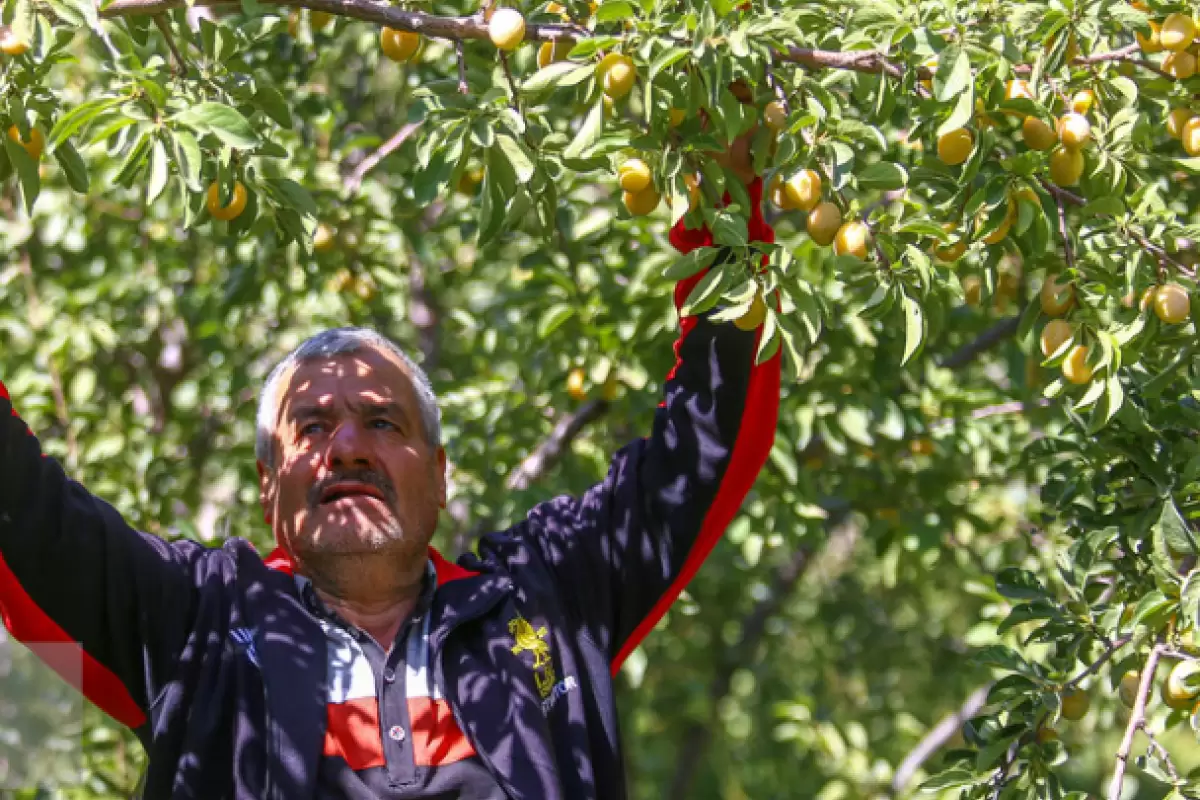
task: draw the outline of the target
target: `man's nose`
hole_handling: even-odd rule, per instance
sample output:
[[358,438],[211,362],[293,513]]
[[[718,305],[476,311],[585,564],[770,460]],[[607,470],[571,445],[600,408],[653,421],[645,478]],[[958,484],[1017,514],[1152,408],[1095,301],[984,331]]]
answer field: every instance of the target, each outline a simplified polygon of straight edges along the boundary
[[330,438],[326,455],[326,466],[331,469],[355,467],[374,467],[374,456],[370,449],[365,433],[356,421],[342,421],[337,425]]

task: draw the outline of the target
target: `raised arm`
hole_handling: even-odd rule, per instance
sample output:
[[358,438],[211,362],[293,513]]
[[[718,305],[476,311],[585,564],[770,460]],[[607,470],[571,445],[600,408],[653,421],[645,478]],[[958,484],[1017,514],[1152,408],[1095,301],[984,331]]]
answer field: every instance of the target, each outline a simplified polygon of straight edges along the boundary
[[[760,331],[749,332],[701,317],[681,319],[675,367],[667,377],[664,400],[656,411],[650,435],[626,446],[615,455],[606,478],[580,498],[560,497],[537,506],[521,524],[483,542],[480,553],[510,560],[515,542],[533,549],[554,576],[557,593],[607,652],[614,672],[668,609],[700,567],[740,507],[765,462],[774,439],[780,387],[779,355],[759,365],[753,364]],[[683,251],[712,242],[706,231],[674,230],[671,241]],[[754,239],[771,241],[771,231],[756,213],[749,233]],[[674,293],[677,309],[699,276],[679,284]],[[756,203],[761,194],[761,181],[751,187]]]
[[57,461],[43,455],[37,440],[12,407],[7,389],[0,381],[0,618],[13,636],[38,652],[38,644],[72,644],[82,649],[74,667],[63,662],[61,646],[46,660],[66,678],[76,682],[81,662],[83,694],[116,720],[136,730],[145,723],[148,709],[178,656],[196,600],[192,571],[203,550],[194,543],[169,544],[158,538],[132,530],[112,507],[88,493],[81,485],[67,478]]

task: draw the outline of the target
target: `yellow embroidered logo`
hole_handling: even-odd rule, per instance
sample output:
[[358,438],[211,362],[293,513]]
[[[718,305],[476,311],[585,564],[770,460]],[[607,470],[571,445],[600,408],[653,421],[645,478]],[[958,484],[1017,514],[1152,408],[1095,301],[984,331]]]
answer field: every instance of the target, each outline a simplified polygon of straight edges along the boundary
[[553,690],[555,682],[555,675],[550,654],[550,644],[546,641],[549,632],[545,626],[535,629],[530,622],[519,615],[508,622],[508,627],[516,644],[511,648],[513,655],[519,655],[525,652],[533,653],[534,661],[532,667],[537,688],[542,699],[546,699]]

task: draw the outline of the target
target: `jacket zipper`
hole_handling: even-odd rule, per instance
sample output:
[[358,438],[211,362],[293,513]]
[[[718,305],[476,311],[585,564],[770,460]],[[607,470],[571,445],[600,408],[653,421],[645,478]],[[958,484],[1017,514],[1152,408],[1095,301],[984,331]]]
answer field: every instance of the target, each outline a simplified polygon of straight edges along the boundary
[[441,681],[443,693],[447,700],[453,716],[461,731],[471,744],[475,752],[488,770],[497,780],[509,798],[517,798],[518,794],[513,785],[496,767],[486,755],[465,724],[459,710],[457,694],[445,678],[443,662],[443,653],[454,632],[464,624],[480,619],[498,605],[508,591],[498,593],[497,597],[470,617],[459,620],[447,631],[442,641],[442,646],[434,656],[435,679]]

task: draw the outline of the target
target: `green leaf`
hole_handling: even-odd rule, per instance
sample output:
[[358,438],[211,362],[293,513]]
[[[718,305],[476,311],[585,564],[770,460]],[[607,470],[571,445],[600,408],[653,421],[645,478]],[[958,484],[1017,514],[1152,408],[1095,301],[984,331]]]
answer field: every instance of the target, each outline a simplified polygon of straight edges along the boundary
[[289,104],[279,90],[270,86],[264,86],[257,91],[254,98],[254,105],[258,106],[264,113],[282,127],[290,129],[293,125]]
[[965,126],[971,119],[974,113],[974,93],[969,86],[967,90],[958,95],[958,100],[951,114],[938,128],[936,134],[939,137],[951,131]]
[[942,792],[947,789],[970,785],[976,782],[980,777],[972,770],[965,767],[956,766],[939,773],[929,778],[920,785],[919,791],[926,793]]
[[189,108],[175,115],[171,119],[178,124],[186,126],[202,134],[211,134],[216,136],[224,143],[232,147],[248,149],[257,146],[261,141],[246,118],[233,107],[214,102],[205,102]]
[[904,352],[900,366],[905,366],[916,353],[920,350],[924,340],[925,333],[924,314],[919,303],[907,294],[903,294],[903,309],[905,321],[905,333]]
[[1006,567],[995,576],[996,591],[1008,599],[1029,600],[1049,597],[1048,593],[1036,576],[1031,572],[1014,567]]
[[678,281],[691,277],[712,264],[719,252],[718,248],[712,247],[700,247],[692,251],[670,263],[663,273],[664,278],[671,281]]
[[681,316],[685,317],[700,314],[710,309],[720,299],[722,292],[730,286],[735,278],[732,278],[730,269],[710,269],[695,285],[680,309]]
[[156,136],[150,156],[149,178],[147,186],[146,203],[153,203],[159,196],[165,187],[169,173],[167,152],[160,139]]
[[889,162],[877,162],[867,167],[856,176],[858,181],[859,188],[865,190],[877,190],[888,191],[903,188],[908,183],[908,173],[902,166]]
[[497,135],[496,140],[496,145],[516,173],[518,181],[523,184],[527,183],[533,176],[535,172],[535,167],[523,145],[508,135]]
[[1200,554],[1195,534],[1186,523],[1174,502],[1169,499],[1163,503],[1161,512],[1158,519],[1153,528],[1153,532],[1156,542],[1161,541],[1172,554],[1187,555],[1196,555]]
[[547,308],[540,317],[537,327],[537,334],[540,339],[545,339],[556,330],[574,314],[575,310],[573,306],[565,303],[558,303]]
[[604,108],[602,98],[600,98],[594,104],[571,143],[563,152],[564,158],[577,158],[596,141],[603,129],[603,120]]
[[267,187],[277,196],[283,199],[287,206],[297,210],[308,216],[317,217],[319,213],[317,206],[311,195],[305,188],[295,181],[287,178],[276,178],[268,180]]
[[10,161],[17,171],[23,195],[26,211],[31,214],[35,202],[40,192],[40,180],[37,162],[18,144],[6,135],[3,140]]
[[123,103],[128,98],[120,97],[114,98],[100,98],[82,103],[59,117],[47,138],[48,147],[54,148],[73,135],[85,125],[102,113]]
[[596,23],[602,23],[618,21],[634,16],[635,12],[634,5],[626,0],[616,0],[602,3],[597,10],[595,16]]
[[596,68],[591,64],[581,64],[571,61],[558,61],[550,64],[534,73],[521,87],[522,91],[528,93],[537,93],[551,87],[568,86],[576,85],[594,74]]
[[89,190],[89,176],[85,163],[73,145],[69,142],[64,142],[54,150],[54,154],[71,189],[85,195]]
[[945,50],[939,60],[938,68],[933,79],[933,88],[936,99],[942,102],[947,102],[958,95],[972,83],[972,72],[969,58],[966,52],[956,47],[952,47]]
[[659,73],[682,60],[688,57],[691,52],[691,48],[675,47],[671,47],[661,53],[652,63],[649,70],[649,80],[653,81]]
[[200,180],[202,155],[200,147],[196,139],[190,132],[183,130],[171,130],[172,156],[180,175],[189,189],[195,192],[201,191],[203,187]]

